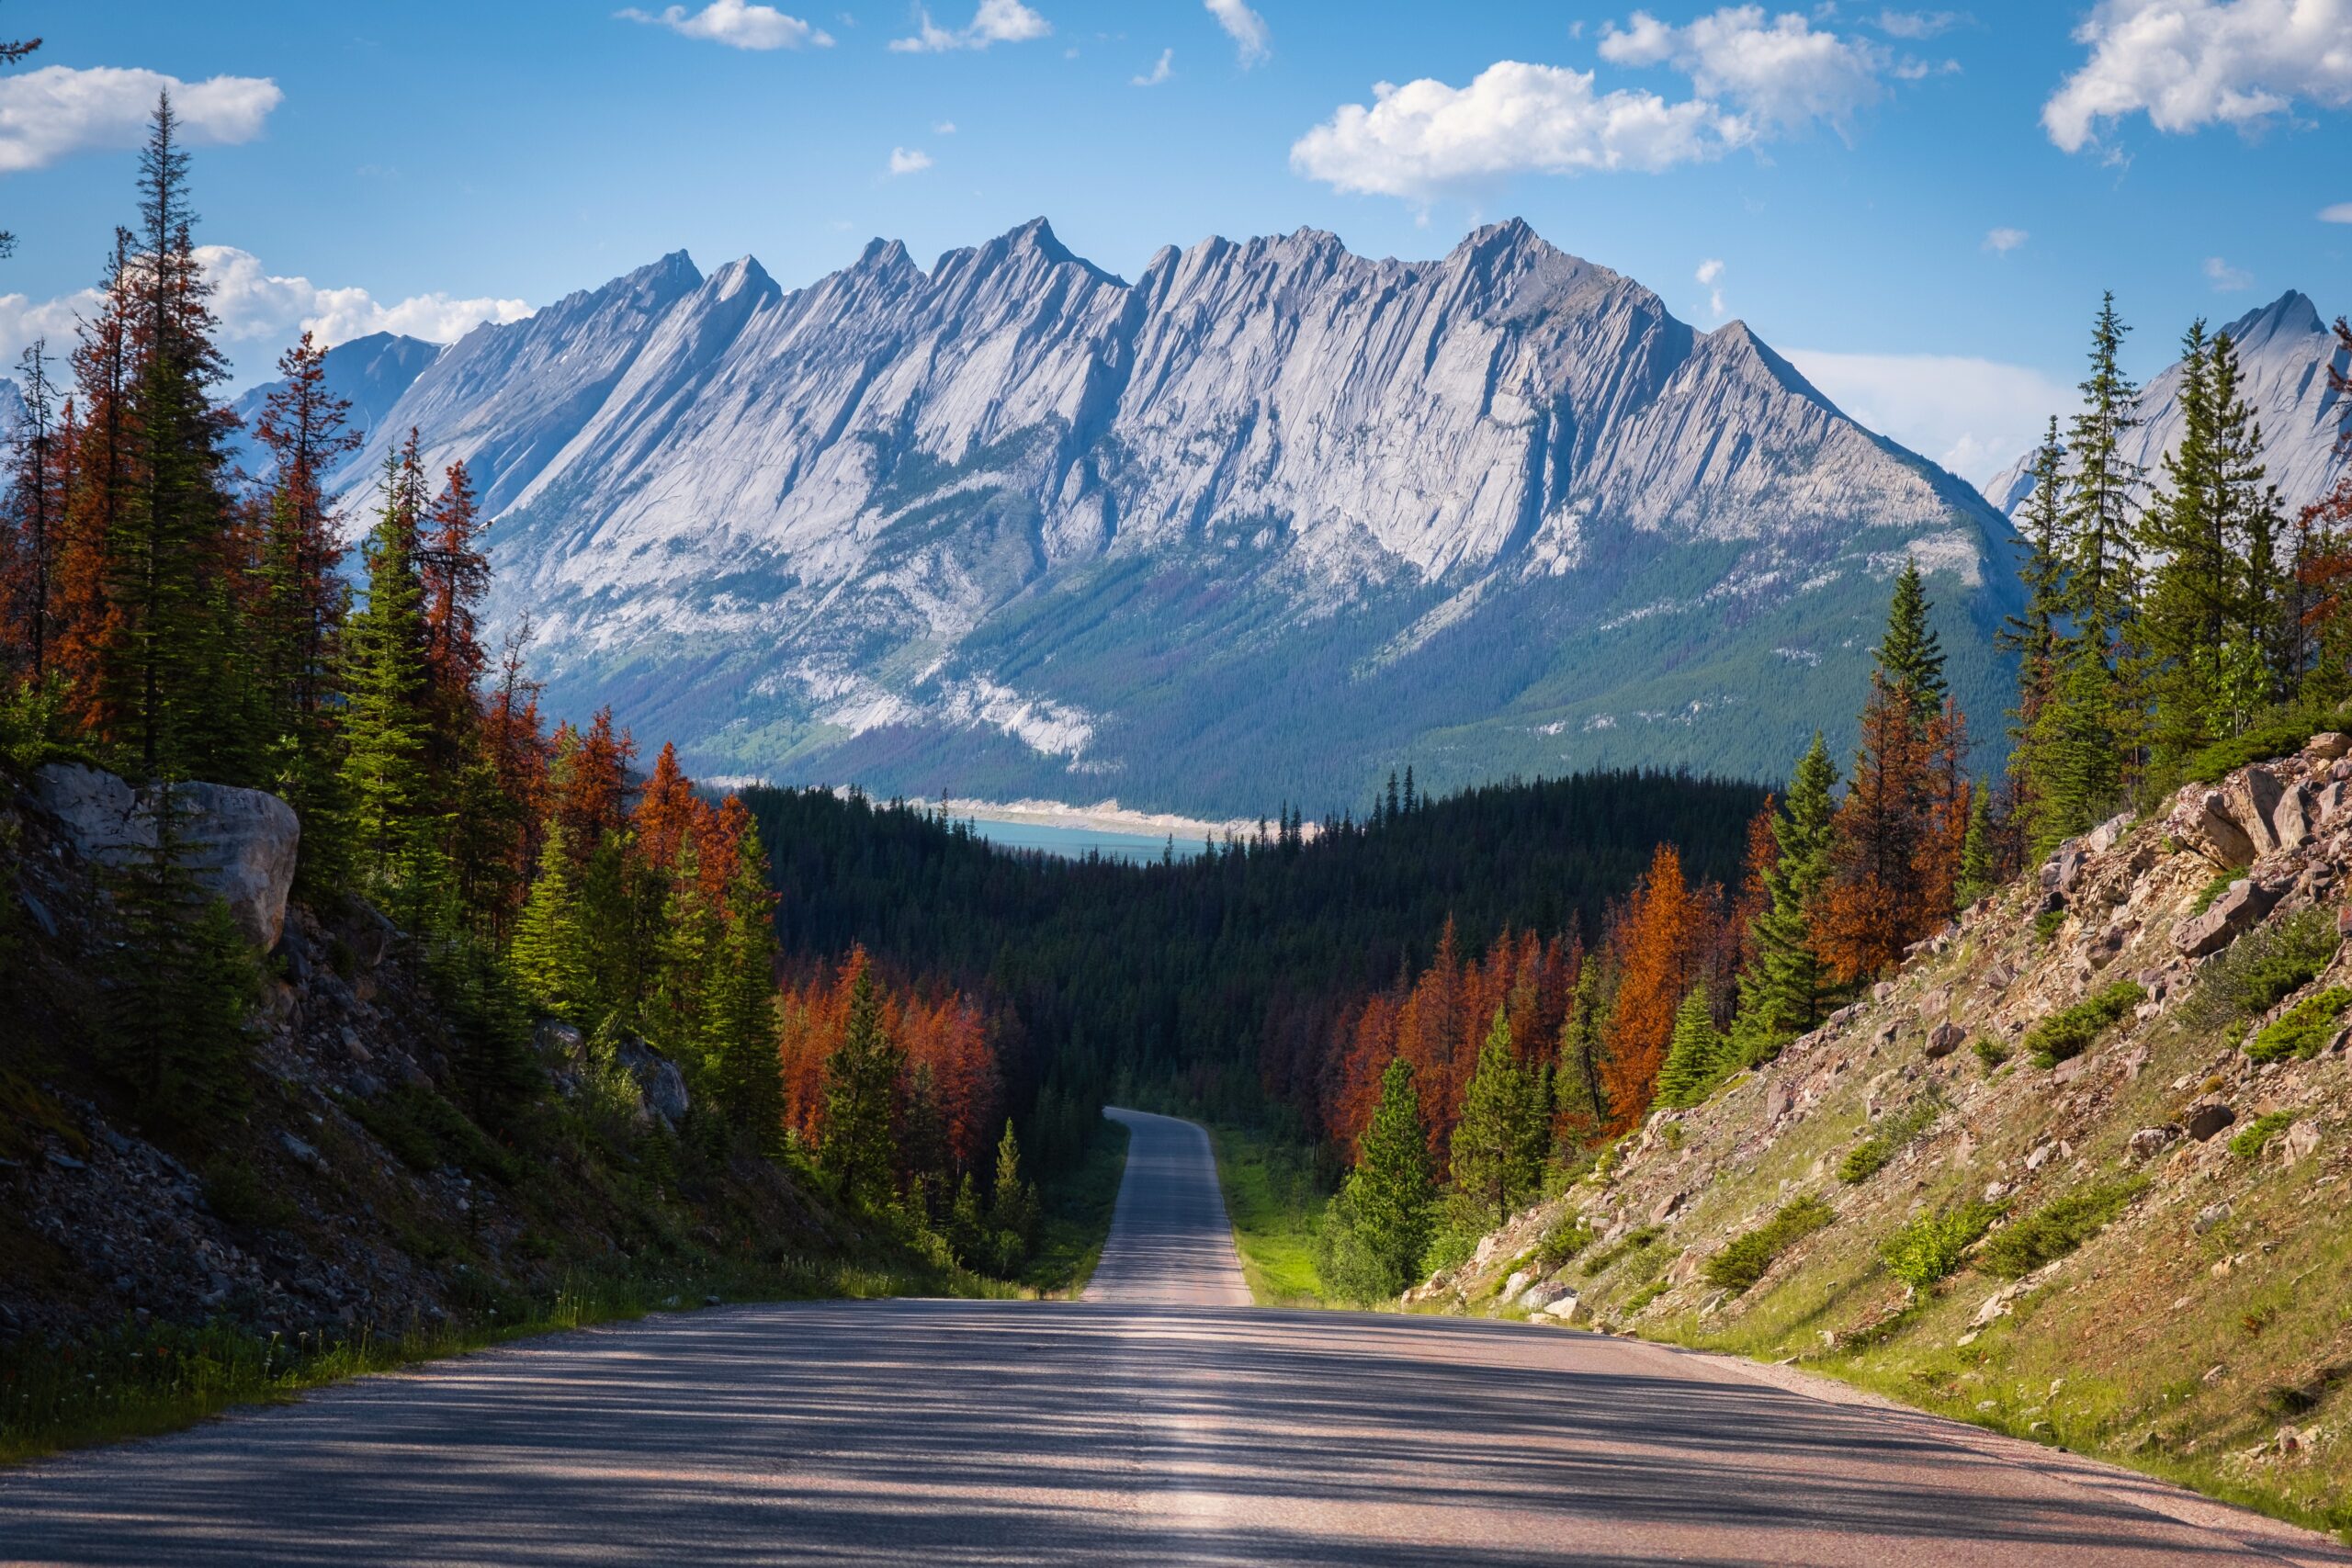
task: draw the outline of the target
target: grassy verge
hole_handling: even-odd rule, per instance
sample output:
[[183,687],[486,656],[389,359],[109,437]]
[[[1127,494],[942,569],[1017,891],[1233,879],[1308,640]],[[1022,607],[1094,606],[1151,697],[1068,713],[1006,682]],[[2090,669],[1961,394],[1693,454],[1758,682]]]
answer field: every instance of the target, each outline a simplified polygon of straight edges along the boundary
[[1108,1235],[1125,1165],[1130,1134],[1125,1125],[1104,1117],[1079,1168],[1055,1182],[1047,1190],[1035,1255],[1023,1275],[1023,1283],[1044,1297],[1072,1300],[1083,1292],[1098,1263]]
[[1328,1194],[1318,1179],[1313,1151],[1278,1139],[1260,1129],[1232,1124],[1213,1124],[1209,1128],[1220,1181],[1246,1280],[1254,1299],[1261,1305],[1326,1305],[1315,1263],[1317,1234]]
[[876,1298],[911,1293],[1009,1298],[1024,1293],[1015,1285],[969,1274],[786,1257],[773,1267],[738,1270],[574,1278],[544,1297],[511,1296],[461,1321],[415,1327],[398,1335],[363,1332],[347,1338],[262,1337],[221,1320],[201,1327],[126,1323],[63,1347],[25,1343],[0,1350],[0,1465],[19,1463],[64,1450],[161,1434],[183,1428],[239,1405],[288,1403],[320,1386],[537,1336],[720,1302]]

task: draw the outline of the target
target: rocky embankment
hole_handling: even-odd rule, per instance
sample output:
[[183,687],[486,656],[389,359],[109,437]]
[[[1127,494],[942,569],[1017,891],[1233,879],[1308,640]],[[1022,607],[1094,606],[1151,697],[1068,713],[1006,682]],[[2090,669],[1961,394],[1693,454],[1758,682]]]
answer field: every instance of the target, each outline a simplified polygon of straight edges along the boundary
[[2300,753],[2182,790],[2158,812],[2105,823],[1921,945],[1894,975],[1761,1068],[1740,1074],[1694,1110],[1656,1112],[1594,1173],[1485,1239],[1473,1260],[1408,1294],[1419,1309],[1503,1313],[1804,1361],[1934,1409],[2153,1469],[2317,1523],[2352,1526],[2352,1258],[2345,1179],[2352,1171],[2352,959],[2342,941],[2352,926],[2352,740],[2321,734]]
[[260,1333],[396,1331],[517,1308],[585,1276],[650,1273],[854,1251],[861,1241],[772,1163],[729,1154],[726,1138],[700,1125],[678,1066],[634,1042],[603,1060],[568,1026],[541,1024],[534,1040],[538,1089],[486,1128],[461,1080],[462,1048],[412,948],[384,918],[356,899],[316,905],[289,897],[299,833],[293,813],[270,795],[214,785],[181,785],[175,806],[190,868],[230,908],[266,959],[265,1003],[253,1026],[252,1108],[231,1123],[141,1134],[130,1103],[101,1066],[115,1018],[107,976],[119,971],[103,874],[153,833],[149,802],[96,769],[49,766],[23,789],[0,779],[0,1340],[73,1337],[123,1322],[226,1320]]

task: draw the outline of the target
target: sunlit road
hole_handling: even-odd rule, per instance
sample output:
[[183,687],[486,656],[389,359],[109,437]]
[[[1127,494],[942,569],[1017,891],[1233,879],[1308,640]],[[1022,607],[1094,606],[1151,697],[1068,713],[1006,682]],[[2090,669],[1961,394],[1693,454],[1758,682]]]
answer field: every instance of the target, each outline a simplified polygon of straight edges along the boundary
[[1474,1320],[1258,1311],[1248,1307],[1204,1136],[1187,1122],[1120,1111],[1134,1135],[1114,1235],[1087,1301],[1069,1303],[833,1303],[725,1308],[565,1335],[327,1391],[296,1406],[243,1414],[167,1439],[72,1456],[0,1478],[0,1561],[141,1564],[784,1563],[1746,1564],[2132,1564],[2352,1562],[2352,1553],[2103,1469],[1919,1416],[1785,1393],[1725,1363],[1606,1337]]

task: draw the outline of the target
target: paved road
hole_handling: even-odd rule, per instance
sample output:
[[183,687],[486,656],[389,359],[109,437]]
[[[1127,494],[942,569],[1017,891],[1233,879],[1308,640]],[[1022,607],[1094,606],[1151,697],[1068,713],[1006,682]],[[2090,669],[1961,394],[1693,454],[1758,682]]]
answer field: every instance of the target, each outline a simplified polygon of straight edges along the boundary
[[1119,1111],[1135,1132],[1112,1242],[1088,1300],[1069,1304],[912,1301],[731,1307],[564,1335],[327,1391],[296,1406],[245,1414],[163,1440],[73,1456],[0,1479],[0,1561],[153,1564],[991,1563],[1345,1565],[1577,1563],[2153,1565],[2352,1561],[2326,1544],[2121,1474],[1915,1415],[1804,1397],[1717,1360],[1609,1338],[1480,1321],[1254,1311],[1246,1306],[1202,1134],[1186,1123]]

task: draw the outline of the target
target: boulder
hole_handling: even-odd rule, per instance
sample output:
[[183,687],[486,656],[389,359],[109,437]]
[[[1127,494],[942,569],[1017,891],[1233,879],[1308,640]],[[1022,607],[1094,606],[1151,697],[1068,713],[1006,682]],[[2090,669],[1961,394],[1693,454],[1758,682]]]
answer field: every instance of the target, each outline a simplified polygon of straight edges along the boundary
[[2072,893],[2079,881],[2087,858],[2083,848],[2076,844],[2070,844],[2061,848],[2054,857],[2056,871],[2055,886],[2059,892]]
[[2194,1229],[2199,1234],[2207,1233],[2227,1221],[2232,1215],[2232,1205],[2226,1201],[2221,1201],[2208,1206],[2199,1212],[2194,1222]]
[[2172,941],[2177,951],[2188,958],[2200,958],[2221,951],[2261,919],[2277,902],[2279,893],[2246,878],[2233,882],[2204,913],[2191,918],[2176,928]]
[[1967,1030],[1955,1023],[1946,1022],[1937,1026],[1928,1036],[1926,1054],[1929,1059],[1939,1059],[1953,1054],[1967,1038]]
[[2183,1129],[2177,1125],[2169,1123],[2162,1126],[2144,1128],[2133,1133],[2126,1144],[2131,1158],[2140,1161],[2151,1159],[2170,1146],[2183,1135]]
[[2288,1129],[2281,1142],[2281,1151],[2284,1165],[2291,1167],[2311,1156],[2317,1149],[2321,1136],[2319,1127],[2310,1120],[2299,1120]]
[[2312,737],[2304,748],[2304,754],[2318,761],[2333,761],[2352,752],[2352,737],[2341,732],[2322,732]]
[[1517,1304],[1532,1313],[1547,1311],[1565,1299],[1574,1298],[1577,1293],[1573,1287],[1556,1280],[1538,1282],[1526,1288],[1519,1296]]
[[2257,856],[2271,852],[2280,846],[2273,822],[2273,815],[2284,790],[2276,773],[2268,767],[2255,765],[2241,770],[2225,781],[2222,793],[2225,809],[2251,841]]
[[1589,1315],[1584,1303],[1577,1292],[1571,1290],[1542,1309],[1542,1315],[1551,1321],[1563,1325],[1571,1325]]
[[[222,897],[246,938],[264,952],[275,946],[283,931],[288,894],[293,878],[300,839],[300,820],[286,801],[262,791],[203,783],[182,783],[169,786],[183,866],[207,893]],[[35,801],[58,820],[79,853],[91,862],[118,866],[130,863],[155,846],[154,798],[111,773],[78,764],[47,764],[35,780]]]
[[2084,846],[2090,853],[2102,854],[2112,849],[2120,841],[2132,820],[2131,812],[2120,813],[2091,830],[2083,840]]
[[616,1055],[637,1082],[648,1110],[674,1130],[686,1115],[691,1100],[681,1070],[673,1060],[639,1041],[624,1042]]
[[2206,1100],[2192,1106],[2183,1118],[2183,1125],[2189,1136],[2200,1142],[2207,1141],[2235,1122],[2236,1115],[2230,1106],[2218,1100]]
[[2209,790],[2186,791],[2166,823],[2174,837],[2223,868],[2245,866],[2256,858],[2256,844],[2232,815],[2221,792]]
[[1499,1298],[1507,1303],[1513,1302],[1531,1282],[1531,1275],[1526,1269],[1514,1271],[1507,1277],[1498,1292]]
[[2300,783],[2282,792],[2271,814],[2272,829],[2281,850],[2299,849],[2314,836],[2319,813],[2310,791]]

